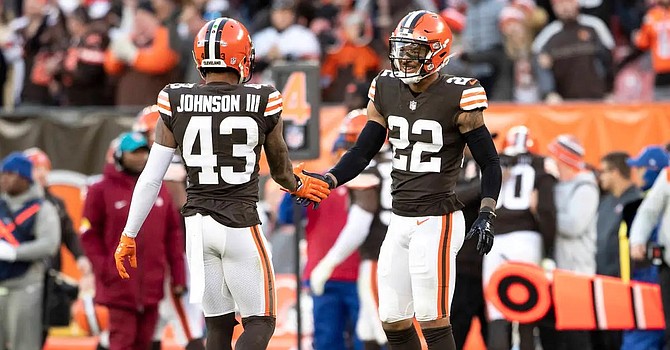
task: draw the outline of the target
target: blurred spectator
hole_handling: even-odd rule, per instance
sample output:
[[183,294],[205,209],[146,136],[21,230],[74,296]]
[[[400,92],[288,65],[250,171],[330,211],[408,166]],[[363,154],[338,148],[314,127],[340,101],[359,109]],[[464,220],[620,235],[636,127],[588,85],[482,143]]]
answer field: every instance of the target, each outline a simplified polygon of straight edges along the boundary
[[41,349],[42,337],[42,321],[44,282],[46,270],[45,260],[53,256],[58,248],[61,234],[57,211],[49,201],[45,201],[39,186],[32,181],[32,164],[23,154],[15,152],[3,159],[0,171],[0,224],[2,228],[0,235],[0,348],[19,349],[34,350]]
[[620,277],[619,248],[619,231],[623,207],[629,203],[642,198],[642,193],[634,184],[631,178],[631,169],[627,164],[628,154],[621,152],[614,152],[606,155],[601,159],[599,177],[601,187],[606,193],[601,200],[598,209],[597,234],[596,274]]
[[512,99],[513,89],[512,62],[506,54],[503,42],[503,38],[499,28],[499,19],[506,2],[495,0],[468,0],[468,7],[466,13],[466,21],[463,33],[463,50],[460,56],[461,60],[470,64],[474,76],[479,79],[485,90],[490,92],[491,100],[508,101]]
[[658,0],[658,4],[647,11],[642,26],[639,31],[635,34],[633,39],[636,46],[642,50],[651,50],[652,54],[652,65],[656,74],[655,79],[654,100],[666,100],[670,99],[670,37],[668,37],[666,28],[670,23],[670,0]]
[[107,84],[107,77],[104,69],[105,51],[110,42],[107,33],[98,29],[89,26],[91,21],[87,11],[82,7],[77,7],[66,19],[67,26],[70,36],[70,46],[67,51],[62,67],[58,71],[58,78],[62,82],[64,90],[64,100],[62,104],[71,106],[104,105],[112,104],[111,96],[108,95]]
[[178,81],[179,70],[178,65],[180,57],[170,46],[170,36],[169,29],[161,24],[151,3],[145,1],[138,4],[134,14],[134,24],[131,32],[116,31],[110,35],[111,41],[106,57],[104,66],[107,73],[116,77],[117,81],[115,103],[119,105],[145,106],[155,102],[156,91],[160,91],[167,84],[174,81]]
[[69,38],[62,13],[58,7],[41,0],[26,0],[25,7],[25,13],[19,23],[18,27],[24,42],[25,73],[21,98],[21,105],[56,105],[56,96],[59,89],[54,77],[63,61]]
[[[451,8],[447,8],[439,13],[448,25],[452,32],[452,41],[451,52],[456,53],[461,52],[463,46],[462,33],[465,26],[465,17],[463,13]],[[442,73],[458,76],[473,76],[467,64],[461,60],[460,55],[454,55],[442,69]]]
[[[61,236],[61,240],[55,255],[49,262],[48,267],[56,271],[61,271],[61,247],[63,243],[76,260],[77,267],[82,275],[82,285],[92,272],[90,262],[84,254],[80,244],[79,237],[75,230],[71,219],[67,211],[63,200],[55,196],[49,191],[47,177],[51,170],[51,162],[47,155],[43,151],[38,148],[31,148],[24,151],[23,153],[30,161],[32,165],[32,173],[34,182],[43,190],[45,200],[52,204],[56,208],[59,218]],[[49,307],[51,304],[48,294],[45,298],[45,317],[49,317]],[[43,344],[48,334],[49,319],[44,319],[46,321],[42,340]]]
[[380,69],[380,60],[375,51],[367,45],[372,41],[372,25],[370,20],[364,13],[350,13],[342,16],[341,41],[340,45],[327,54],[321,65],[321,75],[323,87],[323,102],[342,102],[345,94],[345,86],[351,82],[371,82]]
[[[595,256],[596,252],[596,231],[599,190],[595,175],[590,171],[586,170],[583,147],[573,135],[560,135],[549,144],[548,148],[551,156],[557,162],[559,181],[555,188],[555,197],[557,225],[557,233],[555,243],[555,259],[557,268],[587,274],[594,274],[596,270]],[[592,349],[590,334],[586,331],[560,331],[554,341],[558,349],[573,349],[588,350]]]
[[[193,43],[198,32],[207,21],[200,14],[200,10],[194,5],[190,4],[184,6],[180,15],[180,23],[185,29],[184,40]],[[192,60],[192,52],[193,48],[188,44],[188,57],[184,58],[183,53],[181,59],[183,64],[185,59],[186,65],[184,72],[184,77],[183,81],[189,83],[199,83],[203,82],[203,78],[195,65],[191,64]]]
[[[636,158],[628,158],[627,163],[630,167],[638,168],[644,172],[642,179],[641,189],[645,191],[649,190],[655,181],[662,169],[668,166],[669,162],[669,155],[660,146],[650,146],[644,148]],[[650,330],[628,330],[623,332],[622,343],[622,349],[631,350],[659,350],[663,349],[664,339],[664,331],[660,330],[648,331]],[[647,255],[646,259],[640,260],[634,259],[631,264],[631,280],[659,284],[659,267],[650,260]],[[623,211],[625,223],[629,233],[642,200],[641,199],[624,207]],[[648,247],[658,245],[658,224],[653,230],[647,242]]]
[[622,32],[625,39],[630,39],[635,31],[639,29],[642,25],[643,18],[647,9],[646,0],[622,0],[618,1],[615,1],[615,15],[617,19],[619,28]]
[[0,58],[0,95],[0,106],[7,110],[12,110],[21,92],[21,88],[23,81],[23,64],[22,55],[23,51],[21,39],[16,30],[17,21],[11,20],[4,6],[0,6],[0,44],[2,54]]
[[141,133],[123,133],[114,154],[114,164],[106,164],[101,181],[89,187],[84,207],[81,242],[93,266],[96,285],[95,302],[109,308],[110,350],[147,350],[151,344],[158,316],[157,306],[164,294],[164,279],[168,268],[170,272],[173,293],[180,295],[184,293],[185,279],[185,269],[183,253],[183,233],[178,214],[166,189],[161,188],[156,202],[148,216],[139,238],[138,265],[135,279],[123,279],[118,276],[113,256],[119,234],[123,229],[128,212],[133,189],[141,172],[146,164],[149,149],[146,138]]
[[539,91],[533,73],[531,65],[531,44],[537,33],[546,23],[546,12],[535,5],[533,0],[514,0],[502,10],[500,17],[500,30],[503,35],[505,51],[508,56],[513,62],[513,68],[514,72],[513,77],[514,86],[513,97],[515,102],[532,103],[539,101]]
[[632,225],[630,232],[631,258],[638,260],[644,260],[647,255],[647,244],[654,228],[660,224],[658,231],[658,244],[663,247],[663,261],[660,266],[659,273],[661,290],[666,327],[665,332],[665,345],[670,344],[670,266],[670,226],[670,168],[667,167],[662,170],[651,188],[647,193],[638,210]]
[[361,0],[355,2],[355,10],[377,15],[375,21],[378,28],[384,36],[383,41],[388,42],[388,36],[393,31],[394,27],[407,13],[417,10],[425,10],[438,13],[440,9],[437,5],[438,2],[431,0]]
[[256,72],[260,72],[266,68],[273,62],[278,60],[295,61],[314,59],[318,59],[320,54],[319,42],[314,34],[308,29],[302,25],[296,23],[295,0],[274,0],[272,4],[271,21],[271,26],[261,30],[254,35],[253,40],[256,52]]
[[[193,45],[193,40],[194,36],[185,35],[184,31],[180,27],[181,19],[183,8],[180,4],[180,0],[150,0],[152,5],[161,24],[168,29],[170,49],[179,54],[179,62],[176,75],[175,74],[176,81],[183,81],[186,73],[188,69],[193,67],[193,59],[192,55]],[[212,0],[207,3],[216,3],[216,0]]]
[[579,13],[579,5],[578,0],[552,0],[552,5],[558,19],[552,22],[539,33],[532,45],[532,50],[535,57],[535,69],[541,95],[548,103],[555,103],[569,99],[604,99],[612,90],[613,79],[612,50],[614,46],[614,41],[610,32],[605,23],[596,17]]
[[670,149],[655,145],[651,145],[644,148],[636,158],[632,158],[628,160],[628,165],[637,168],[640,173],[641,171],[641,184],[640,186],[643,191],[648,191],[653,185],[660,172],[670,164],[669,153]]
[[[623,207],[642,198],[642,192],[634,184],[631,178],[631,170],[625,161],[630,157],[625,152],[613,152],[601,157],[599,179],[602,190],[607,191],[601,200],[598,207],[596,263],[596,274],[617,277],[621,277],[619,237],[620,228],[623,217]],[[600,330],[593,333],[593,344],[595,349],[610,350],[617,350],[621,348],[621,331]]]
[[581,13],[597,17],[605,23],[609,28],[614,11],[615,3],[618,1],[608,0],[579,0],[580,10]]

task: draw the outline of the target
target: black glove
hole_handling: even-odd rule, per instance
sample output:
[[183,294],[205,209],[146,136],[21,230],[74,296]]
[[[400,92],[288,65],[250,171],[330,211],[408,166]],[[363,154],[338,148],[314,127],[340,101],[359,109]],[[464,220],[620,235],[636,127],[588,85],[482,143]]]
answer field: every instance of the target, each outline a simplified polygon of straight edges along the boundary
[[303,170],[302,173],[308,176],[316,178],[321,180],[325,182],[329,185],[329,189],[333,189],[336,187],[334,181],[332,177],[316,173],[310,172]]
[[[325,182],[329,185],[329,189],[332,189],[336,186],[333,180],[330,176],[326,176],[321,174],[310,172],[303,170],[302,173],[308,176],[316,178],[321,180]],[[305,198],[299,197],[293,195],[295,202],[303,207],[307,207],[311,204],[315,210],[319,207],[319,203],[313,201]]]
[[496,216],[494,212],[486,209],[480,211],[479,215],[473,224],[470,230],[466,235],[465,239],[470,239],[478,235],[477,249],[480,255],[484,255],[489,253],[494,243],[494,237],[493,220]]

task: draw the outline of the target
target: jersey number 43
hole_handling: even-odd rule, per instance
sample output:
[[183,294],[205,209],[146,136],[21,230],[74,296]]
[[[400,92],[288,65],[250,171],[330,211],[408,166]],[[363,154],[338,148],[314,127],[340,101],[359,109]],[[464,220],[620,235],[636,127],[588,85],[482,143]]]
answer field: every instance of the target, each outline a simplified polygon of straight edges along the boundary
[[[244,171],[235,172],[232,166],[220,166],[218,175],[215,170],[218,164],[217,156],[214,152],[212,116],[193,116],[189,121],[184,134],[182,155],[187,166],[193,168],[197,167],[201,168],[198,177],[199,184],[219,184],[219,177],[227,184],[241,184],[249,182],[256,166],[256,156],[255,149],[259,141],[259,132],[258,125],[253,118],[246,116],[228,116],[221,121],[219,128],[220,135],[232,135],[234,129],[246,131],[246,144],[232,144],[232,157],[242,158],[246,160]],[[199,135],[200,141],[200,154],[193,154],[193,147]]]

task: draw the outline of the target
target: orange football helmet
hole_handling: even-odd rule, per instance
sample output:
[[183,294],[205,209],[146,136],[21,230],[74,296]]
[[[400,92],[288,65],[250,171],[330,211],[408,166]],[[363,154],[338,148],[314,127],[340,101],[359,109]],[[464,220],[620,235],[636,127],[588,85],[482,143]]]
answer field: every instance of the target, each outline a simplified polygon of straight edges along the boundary
[[443,18],[439,15],[428,11],[420,10],[411,12],[401,19],[399,23],[389,38],[390,52],[389,57],[394,75],[399,78],[406,84],[417,83],[424,78],[438,71],[449,62],[452,39],[452,32]]
[[344,118],[340,127],[340,131],[338,136],[334,143],[332,152],[341,155],[354,145],[357,139],[367,122],[367,113],[366,109],[356,109],[349,112]]
[[132,130],[138,132],[142,133],[146,136],[148,140],[150,145],[152,145],[154,141],[155,137],[155,131],[156,125],[160,116],[157,105],[152,105],[144,108],[137,116],[132,128]]
[[530,130],[525,125],[518,125],[510,128],[507,132],[503,147],[503,154],[511,156],[514,156],[525,153],[532,153],[537,154],[537,144],[531,136]]
[[243,83],[248,82],[251,78],[255,57],[255,53],[252,41],[248,31],[243,24],[236,20],[225,17],[221,17],[206,23],[200,30],[194,39],[193,50],[193,54],[196,65],[201,74],[208,68],[229,68],[234,70],[239,73],[240,78],[239,83]]

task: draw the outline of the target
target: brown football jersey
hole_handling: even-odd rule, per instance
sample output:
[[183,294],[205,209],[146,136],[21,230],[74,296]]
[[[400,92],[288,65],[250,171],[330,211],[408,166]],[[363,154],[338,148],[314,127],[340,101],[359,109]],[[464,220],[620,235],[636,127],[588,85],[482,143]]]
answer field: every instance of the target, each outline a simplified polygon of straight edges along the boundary
[[223,83],[204,84],[170,84],[160,92],[157,103],[162,120],[174,135],[187,170],[187,201],[181,211],[186,217],[198,213],[211,216],[223,225],[239,228],[252,226],[260,223],[256,207],[258,201],[259,161],[266,135],[271,132],[279,120],[282,108],[282,96],[273,86],[252,84],[234,85]]
[[391,71],[383,71],[372,82],[369,92],[369,97],[377,110],[386,120],[389,132],[388,137],[393,147],[392,193],[393,199],[392,210],[398,215],[414,217],[419,216],[439,216],[458,210],[463,206],[456,197],[454,190],[462,162],[465,140],[458,128],[457,117],[461,112],[487,108],[487,98],[484,90],[476,79],[442,75],[422,93],[415,93],[399,79],[394,77]]
[[[542,232],[543,224],[531,210],[533,192],[537,189],[539,198],[551,198],[550,203],[538,203],[538,205],[551,204],[545,211],[554,211],[550,215],[555,216],[555,209],[553,205],[553,186],[556,181],[549,170],[551,160],[528,153],[524,153],[514,156],[500,155],[504,177],[498,202],[497,200],[495,234],[502,234],[519,231],[527,231]],[[553,238],[553,232],[549,235]]]

